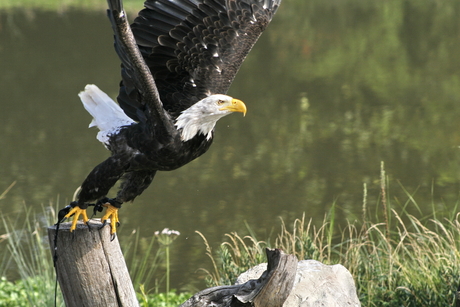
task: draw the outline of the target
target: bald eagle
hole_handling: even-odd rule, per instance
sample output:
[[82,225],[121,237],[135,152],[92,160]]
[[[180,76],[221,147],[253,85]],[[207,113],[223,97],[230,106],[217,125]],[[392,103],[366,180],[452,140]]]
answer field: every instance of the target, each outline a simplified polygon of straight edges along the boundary
[[[95,212],[107,208],[102,220],[104,224],[110,218],[111,232],[115,233],[118,222],[118,210],[124,202],[132,201],[150,185],[157,171],[169,171],[179,168],[205,153],[212,143],[214,127],[219,119],[233,112],[246,113],[246,106],[242,101],[225,95],[243,61],[278,9],[281,0],[147,0],[130,27],[121,0],[108,0],[108,14],[114,33],[116,51],[121,61],[121,80],[117,104],[95,85],[88,85],[79,95],[86,109],[94,118],[89,126],[97,126],[100,130],[97,137],[112,153],[110,157],[95,167],[83,182],[76,200],[62,210],[59,217],[61,221],[74,216],[71,232],[75,229],[77,220],[81,217],[84,222],[88,222],[86,210],[89,206],[95,206]],[[115,198],[109,199],[106,195],[120,178],[122,182]]]

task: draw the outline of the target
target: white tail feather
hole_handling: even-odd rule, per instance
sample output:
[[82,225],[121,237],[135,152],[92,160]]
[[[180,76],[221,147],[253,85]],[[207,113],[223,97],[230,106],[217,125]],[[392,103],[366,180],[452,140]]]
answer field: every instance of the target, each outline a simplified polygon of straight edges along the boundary
[[85,108],[93,117],[93,119],[89,126],[90,127],[97,126],[100,131],[97,135],[97,139],[101,142],[107,145],[111,134],[116,134],[122,126],[130,125],[135,122],[125,114],[118,104],[110,98],[107,94],[102,91],[95,85],[88,84],[85,88],[86,89],[78,94]]

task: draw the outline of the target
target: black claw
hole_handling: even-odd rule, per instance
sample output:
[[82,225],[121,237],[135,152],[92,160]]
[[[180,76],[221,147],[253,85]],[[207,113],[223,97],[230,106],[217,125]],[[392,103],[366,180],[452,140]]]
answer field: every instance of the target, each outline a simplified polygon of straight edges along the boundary
[[104,220],[101,227],[99,227],[99,230],[103,228],[103,227],[107,225],[107,220]]
[[92,229],[89,223],[89,220],[86,224],[88,228],[89,232],[92,232]]
[[116,237],[116,233],[112,233],[114,234],[111,234],[111,238],[110,241],[112,242]]

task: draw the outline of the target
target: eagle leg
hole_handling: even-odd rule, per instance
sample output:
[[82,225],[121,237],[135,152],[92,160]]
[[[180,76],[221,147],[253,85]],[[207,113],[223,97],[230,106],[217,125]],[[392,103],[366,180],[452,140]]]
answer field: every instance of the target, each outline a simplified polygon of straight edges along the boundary
[[68,210],[68,213],[64,216],[62,220],[68,219],[72,216],[74,216],[73,218],[72,225],[70,229],[70,232],[72,232],[76,229],[76,225],[78,220],[81,216],[84,223],[89,226],[88,221],[89,223],[89,220],[86,212],[86,208],[81,208],[80,206],[71,204],[70,208],[67,207],[62,210]]
[[116,229],[120,224],[118,215],[118,211],[121,207],[121,203],[118,201],[114,199],[110,199],[104,198],[104,203],[99,206],[106,207],[106,211],[105,215],[100,219],[103,223],[102,227],[106,225],[108,220],[109,218],[110,220],[111,234],[113,237],[116,233]]

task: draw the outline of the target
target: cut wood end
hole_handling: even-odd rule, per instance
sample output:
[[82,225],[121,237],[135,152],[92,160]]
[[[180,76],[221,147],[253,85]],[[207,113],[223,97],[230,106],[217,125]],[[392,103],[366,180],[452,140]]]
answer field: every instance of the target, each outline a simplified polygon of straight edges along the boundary
[[[91,226],[91,230],[99,230],[102,228],[103,224],[98,217],[95,219],[90,219],[88,223],[90,228]],[[66,222],[60,223],[59,230],[60,231],[69,231],[71,226],[72,226],[72,221],[68,222]],[[76,231],[86,230],[88,229],[88,225],[86,225],[82,220],[77,221],[75,232]],[[47,228],[51,230],[56,230],[56,224],[52,225]],[[109,226],[110,228],[110,223],[105,223],[107,224],[103,227]]]

